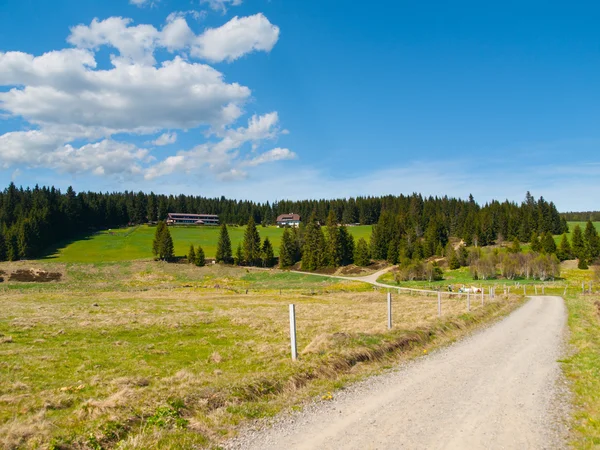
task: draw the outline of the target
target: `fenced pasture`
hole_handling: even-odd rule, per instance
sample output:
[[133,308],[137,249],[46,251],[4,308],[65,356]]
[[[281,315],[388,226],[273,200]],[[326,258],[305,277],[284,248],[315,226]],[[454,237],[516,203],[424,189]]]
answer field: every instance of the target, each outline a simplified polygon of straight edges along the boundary
[[[442,318],[438,317],[437,296],[399,295],[393,292],[393,330],[387,330],[387,291],[362,283],[308,275],[258,271],[228,267],[197,267],[149,262],[132,262],[116,264],[41,264],[39,268],[61,274],[61,281],[41,284],[9,281],[0,284],[0,431],[0,448],[27,448],[180,448],[215,445],[230,434],[241,421],[272,415],[316,394],[329,392],[344,383],[381,369],[398,359],[398,352],[414,355],[436,339],[452,339],[479,322],[511,310],[521,302],[516,296],[498,296],[483,306],[474,300],[468,313],[464,297],[443,300]],[[295,363],[290,358],[288,303],[295,303],[299,359]],[[0,269],[7,273],[30,268],[30,263],[1,264]]]

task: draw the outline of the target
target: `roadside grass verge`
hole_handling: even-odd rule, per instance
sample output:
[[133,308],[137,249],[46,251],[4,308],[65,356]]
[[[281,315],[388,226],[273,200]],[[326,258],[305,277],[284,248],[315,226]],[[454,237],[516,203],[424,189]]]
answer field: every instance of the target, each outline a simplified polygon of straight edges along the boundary
[[[515,296],[473,308],[468,314],[463,301],[444,302],[444,317],[438,319],[436,298],[394,295],[394,330],[386,331],[385,293],[364,284],[289,273],[256,271],[227,267],[197,267],[137,262],[117,264],[81,265],[55,264],[47,267],[65,274],[62,281],[42,284],[3,283],[0,291],[0,448],[165,448],[214,447],[233,434],[242,422],[267,417],[390,366],[402,358],[422,354],[424,348],[448,342],[492,318],[508,313],[522,302]],[[292,362],[289,356],[288,303],[296,303],[300,361]],[[0,264],[6,272],[32,263]]]
[[574,353],[563,361],[563,369],[570,383],[573,394],[574,409],[571,422],[572,437],[571,444],[574,448],[592,449],[600,447],[600,295],[583,295],[569,296],[565,298],[568,310],[568,320],[570,331],[570,343]]

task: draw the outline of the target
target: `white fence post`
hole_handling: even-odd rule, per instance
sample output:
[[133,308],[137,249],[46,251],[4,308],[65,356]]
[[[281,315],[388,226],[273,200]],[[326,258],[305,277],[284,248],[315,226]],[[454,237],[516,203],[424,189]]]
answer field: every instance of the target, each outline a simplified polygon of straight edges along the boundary
[[484,291],[482,286],[481,293],[481,305],[484,306]]
[[442,307],[441,292],[438,292],[438,316],[441,317],[442,313]]
[[470,292],[471,291],[467,292],[467,310],[469,311],[471,310],[470,303]]
[[388,320],[387,325],[389,330],[393,329],[392,328],[392,297],[391,292],[387,292],[387,302]]
[[537,290],[537,285],[534,286],[535,291],[535,295],[539,294],[538,293]]
[[526,295],[526,287],[527,286],[523,285],[523,295]]
[[545,295],[545,287],[543,284],[542,289],[542,295]]
[[296,361],[298,356],[297,353],[296,330],[295,304],[289,304],[290,328],[291,351],[292,361]]

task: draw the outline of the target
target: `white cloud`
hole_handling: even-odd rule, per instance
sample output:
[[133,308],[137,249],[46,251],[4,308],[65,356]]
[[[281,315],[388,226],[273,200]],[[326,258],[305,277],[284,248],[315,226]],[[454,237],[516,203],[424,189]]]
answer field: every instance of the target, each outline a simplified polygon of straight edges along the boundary
[[152,6],[159,2],[161,0],[129,0],[129,3],[139,7]]
[[257,155],[249,159],[245,159],[239,150],[248,142],[259,144],[265,141],[274,139],[279,135],[278,114],[274,112],[260,116],[254,115],[248,122],[248,127],[228,130],[221,136],[221,141],[202,144],[190,150],[178,152],[176,156],[169,157],[146,170],[144,177],[148,180],[178,172],[185,173],[196,172],[208,170],[222,180],[229,180],[243,178],[246,174],[241,167],[255,167],[266,163],[297,158],[296,154],[288,149],[277,148]]
[[265,163],[278,161],[283,160],[291,160],[296,158],[297,156],[295,153],[286,148],[275,148],[247,161],[244,162],[243,165],[252,167],[260,165]]
[[227,6],[238,6],[242,4],[242,0],[201,0],[201,4],[208,4],[212,10],[224,13],[227,11]]
[[130,18],[114,17],[103,20],[93,19],[90,25],[81,24],[71,28],[71,33],[67,41],[78,48],[94,51],[105,45],[118,49],[119,55],[112,55],[113,64],[130,63],[152,65],[156,63],[154,53],[157,48],[164,48],[171,52],[189,50],[192,56],[213,62],[233,61],[246,54],[256,51],[270,52],[278,40],[279,28],[271,23],[262,13],[240,18],[235,17],[220,27],[207,29],[197,36],[189,26],[185,17],[188,13],[173,13],[168,16],[166,23],[160,31],[152,25],[143,24],[134,26]]
[[20,116],[32,123],[40,125],[68,125],[86,127],[100,127],[117,132],[147,133],[166,128],[193,128],[203,125],[223,126],[236,120],[241,113],[241,107],[250,95],[250,89],[235,83],[229,84],[224,82],[222,74],[209,66],[197,63],[191,64],[178,57],[163,63],[160,67],[118,64],[112,70],[91,70],[93,61],[82,57],[88,53],[74,53],[80,57],[81,64],[77,67],[65,56],[58,58],[49,58],[44,55],[38,58],[54,60],[59,59],[66,63],[62,71],[57,67],[51,72],[36,70],[43,64],[36,58],[0,53],[0,80],[5,79],[3,84],[18,84],[20,79],[28,81],[24,88],[0,93],[0,108],[13,116]]
[[203,34],[197,37],[191,49],[191,55],[214,62],[233,61],[246,54],[256,51],[270,52],[278,40],[279,36],[279,27],[272,25],[264,15],[259,13],[255,15],[241,18],[235,17],[221,27],[205,30]]
[[[251,95],[250,89],[235,82],[226,82],[223,74],[207,64],[188,61],[187,50],[202,59],[214,61],[232,61],[252,51],[270,51],[278,38],[279,30],[261,14],[231,20],[221,27],[207,30],[197,36],[189,27],[185,16],[201,17],[195,11],[171,13],[161,31],[151,25],[133,25],[131,19],[114,17],[72,27],[67,41],[76,47],[53,51],[37,56],[19,52],[0,52],[0,87],[9,87],[0,91],[0,115],[23,119],[26,129],[0,134],[0,169],[15,166],[52,169],[62,173],[128,176],[143,176],[150,179],[180,171],[187,173],[204,171],[222,180],[238,179],[249,175],[242,168],[256,167],[264,163],[296,157],[290,150],[277,148],[261,154],[259,150],[264,140],[272,140],[282,134],[276,112],[250,117],[247,127],[234,127]],[[205,142],[161,161],[144,149],[127,142],[127,135],[163,134],[150,143],[156,146],[172,144],[177,141],[177,130],[193,130],[202,127]],[[95,53],[104,46],[117,49],[111,57],[112,67],[98,69]],[[170,59],[157,63],[155,53],[158,48],[176,54]],[[246,155],[241,147],[251,142],[252,154]],[[116,142],[115,135],[125,135]]]
[[164,133],[155,140],[151,142],[153,143],[151,144],[158,146],[163,146],[175,143],[177,140],[177,133]]

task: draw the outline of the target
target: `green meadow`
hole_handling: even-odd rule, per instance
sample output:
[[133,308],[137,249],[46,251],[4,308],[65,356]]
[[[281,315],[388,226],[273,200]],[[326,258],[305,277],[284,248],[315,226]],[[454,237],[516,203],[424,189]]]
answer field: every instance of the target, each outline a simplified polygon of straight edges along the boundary
[[[120,229],[106,230],[66,243],[50,251],[46,258],[59,262],[93,263],[107,261],[126,261],[152,258],[152,242],[155,231],[155,227],[143,225],[142,226]],[[211,258],[215,257],[220,227],[185,227],[169,227],[173,238],[176,256],[183,256],[187,254],[190,244],[199,245],[203,247],[206,257]],[[278,255],[283,229],[275,227],[259,227],[258,231],[263,240],[268,237],[274,246],[275,254]],[[230,226],[228,229],[234,253],[239,243],[243,241],[245,227]],[[362,237],[368,241],[371,233],[371,226],[347,227],[356,240]]]

